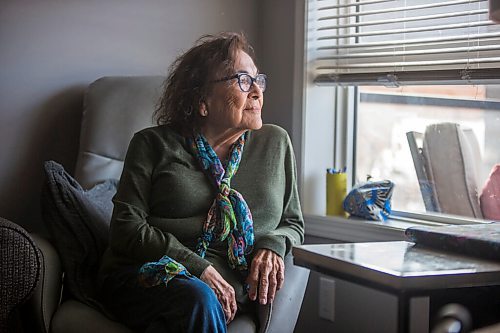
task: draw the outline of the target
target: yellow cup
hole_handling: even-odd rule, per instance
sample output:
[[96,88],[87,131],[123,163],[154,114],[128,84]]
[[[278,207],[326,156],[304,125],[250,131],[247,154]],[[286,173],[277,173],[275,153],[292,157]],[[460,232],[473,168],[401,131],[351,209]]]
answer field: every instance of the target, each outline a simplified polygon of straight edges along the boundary
[[347,216],[343,208],[343,201],[347,194],[347,173],[326,173],[326,191],[327,189],[326,198],[326,215],[344,216],[343,217]]

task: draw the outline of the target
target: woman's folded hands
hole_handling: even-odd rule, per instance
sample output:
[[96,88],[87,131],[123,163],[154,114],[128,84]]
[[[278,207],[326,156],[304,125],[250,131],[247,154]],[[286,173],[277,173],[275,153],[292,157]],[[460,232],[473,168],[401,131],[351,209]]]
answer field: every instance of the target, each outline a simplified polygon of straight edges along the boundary
[[[263,305],[273,302],[277,291],[283,286],[284,278],[284,264],[283,260],[279,255],[272,251],[267,249],[259,249],[254,256],[246,282],[249,286],[248,293],[250,299],[254,301],[258,298],[259,303]],[[223,310],[225,314],[227,323],[231,322],[235,317],[237,310],[237,305],[234,288],[227,282],[213,266],[208,266],[201,275],[200,279],[208,285],[214,292],[222,306]]]

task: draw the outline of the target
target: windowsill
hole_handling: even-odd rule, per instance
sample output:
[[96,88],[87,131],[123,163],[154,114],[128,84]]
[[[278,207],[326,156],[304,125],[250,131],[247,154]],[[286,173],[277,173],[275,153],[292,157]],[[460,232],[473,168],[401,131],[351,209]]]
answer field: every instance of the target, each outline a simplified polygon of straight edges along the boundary
[[308,236],[312,236],[346,242],[360,242],[383,241],[405,240],[404,231],[408,228],[414,226],[421,225],[426,222],[414,221],[407,221],[392,219],[383,222],[377,221],[372,221],[356,218],[346,218],[334,216],[325,216],[306,214],[304,215],[305,223],[305,231]]

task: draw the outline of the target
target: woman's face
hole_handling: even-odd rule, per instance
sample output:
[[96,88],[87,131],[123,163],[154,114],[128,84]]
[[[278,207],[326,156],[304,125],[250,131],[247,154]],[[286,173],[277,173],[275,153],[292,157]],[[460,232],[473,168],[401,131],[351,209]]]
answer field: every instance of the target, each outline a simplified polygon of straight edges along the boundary
[[[248,92],[243,92],[239,87],[237,78],[227,81],[215,82],[209,97],[201,108],[200,113],[205,119],[203,126],[206,130],[220,132],[236,132],[249,129],[254,130],[261,128],[262,124],[261,111],[263,104],[263,94],[260,88],[254,82]],[[247,73],[254,77],[259,73],[251,57],[246,53],[241,50],[237,52],[234,65],[234,72],[228,75],[229,76],[239,73]],[[205,106],[206,110],[202,110]]]

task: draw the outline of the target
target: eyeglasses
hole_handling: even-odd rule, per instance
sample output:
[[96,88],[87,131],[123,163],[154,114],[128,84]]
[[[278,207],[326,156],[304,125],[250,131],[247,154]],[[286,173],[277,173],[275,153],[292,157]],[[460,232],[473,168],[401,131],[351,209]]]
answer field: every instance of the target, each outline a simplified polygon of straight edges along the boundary
[[237,74],[212,81],[213,82],[219,82],[226,81],[234,79],[238,79],[238,84],[242,92],[249,92],[254,82],[261,90],[263,92],[265,91],[266,87],[267,76],[264,74],[258,74],[255,78],[247,73],[237,73]]

